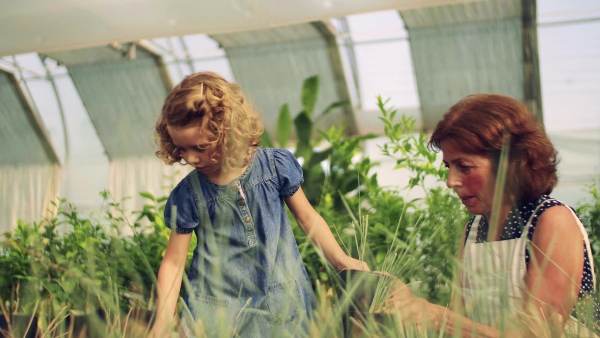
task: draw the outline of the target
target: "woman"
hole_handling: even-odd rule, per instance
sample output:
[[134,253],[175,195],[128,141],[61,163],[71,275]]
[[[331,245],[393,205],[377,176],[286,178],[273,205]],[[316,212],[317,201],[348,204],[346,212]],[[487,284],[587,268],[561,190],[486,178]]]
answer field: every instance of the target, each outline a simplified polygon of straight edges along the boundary
[[[557,153],[545,133],[542,126],[521,102],[502,95],[481,94],[468,96],[450,108],[437,125],[429,142],[430,149],[443,152],[443,162],[448,169],[447,186],[454,190],[469,212],[474,216],[465,227],[458,255],[461,263],[457,277],[457,288],[450,309],[430,303],[414,295],[399,281],[388,304],[396,309],[402,318],[417,325],[440,330],[452,335],[475,336],[544,336],[561,334],[578,300],[592,299],[595,286],[592,255],[586,231],[571,208],[548,196],[557,183]],[[502,174],[506,174],[504,184],[496,192],[497,182],[502,182]]]

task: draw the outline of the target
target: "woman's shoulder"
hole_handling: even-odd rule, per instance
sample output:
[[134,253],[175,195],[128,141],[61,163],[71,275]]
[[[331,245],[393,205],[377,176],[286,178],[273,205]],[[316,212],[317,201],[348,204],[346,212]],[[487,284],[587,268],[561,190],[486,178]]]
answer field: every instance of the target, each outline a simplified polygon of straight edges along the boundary
[[[567,207],[565,208],[557,208],[563,210],[570,214],[569,209],[574,210],[570,206],[548,195],[542,195],[535,200],[535,201],[521,205],[521,211],[527,211],[534,212],[533,217],[540,217],[540,215],[544,213],[548,210],[554,207],[559,206]],[[554,208],[554,212],[556,212],[556,208]]]
[[570,233],[579,233],[578,216],[570,206],[558,200],[547,195],[542,195],[535,203],[535,210],[531,217],[535,219],[535,227],[537,236],[533,237],[539,237],[541,233],[553,233],[554,241],[558,238],[564,239],[564,236]]

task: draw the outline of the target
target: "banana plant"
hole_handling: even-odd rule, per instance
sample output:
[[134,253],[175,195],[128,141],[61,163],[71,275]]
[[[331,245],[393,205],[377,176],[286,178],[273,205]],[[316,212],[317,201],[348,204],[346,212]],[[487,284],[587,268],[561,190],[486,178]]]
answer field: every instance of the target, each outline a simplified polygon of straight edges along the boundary
[[[318,98],[319,84],[319,77],[315,75],[304,80],[301,92],[301,103],[302,109],[293,119],[287,102],[280,107],[278,118],[276,139],[280,148],[286,148],[291,145],[291,139],[294,133],[296,137],[295,149],[294,154],[298,159],[302,159],[302,167],[304,174],[305,181],[303,188],[309,200],[313,205],[317,205],[321,198],[326,177],[323,164],[326,160],[330,159],[333,151],[331,146],[319,150],[318,146],[323,138],[322,134],[315,135],[315,126],[322,118],[326,116],[335,109],[350,104],[347,100],[334,102],[328,105],[324,110],[319,113],[315,113],[315,109]],[[265,139],[270,138],[267,133],[263,139],[265,145],[270,145]]]

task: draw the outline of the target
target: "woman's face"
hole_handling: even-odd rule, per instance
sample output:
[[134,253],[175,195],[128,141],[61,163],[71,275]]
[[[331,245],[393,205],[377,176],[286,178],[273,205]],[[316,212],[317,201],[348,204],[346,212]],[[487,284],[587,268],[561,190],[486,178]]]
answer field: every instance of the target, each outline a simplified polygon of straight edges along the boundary
[[453,189],[466,207],[469,213],[477,215],[485,215],[489,220],[492,209],[496,176],[493,163],[490,157],[465,153],[456,148],[452,143],[446,142],[442,142],[440,146],[443,156],[443,161],[448,170],[447,186]]

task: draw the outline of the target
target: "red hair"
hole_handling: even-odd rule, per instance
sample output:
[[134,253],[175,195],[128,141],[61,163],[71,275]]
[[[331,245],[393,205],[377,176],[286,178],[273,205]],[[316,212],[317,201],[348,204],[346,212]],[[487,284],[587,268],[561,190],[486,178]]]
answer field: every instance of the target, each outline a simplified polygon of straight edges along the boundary
[[508,169],[506,176],[506,191],[520,202],[532,202],[543,194],[550,194],[557,183],[556,167],[558,162],[556,151],[546,134],[543,127],[523,103],[507,96],[491,94],[477,94],[465,97],[449,109],[438,123],[430,139],[428,146],[430,150],[439,151],[442,142],[449,142],[458,149],[466,153],[492,157],[497,165],[502,148],[504,136],[507,132],[510,139]]

